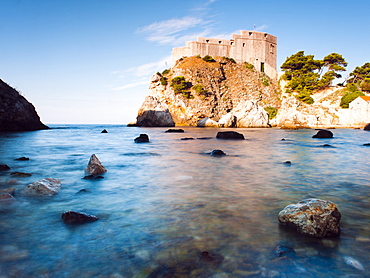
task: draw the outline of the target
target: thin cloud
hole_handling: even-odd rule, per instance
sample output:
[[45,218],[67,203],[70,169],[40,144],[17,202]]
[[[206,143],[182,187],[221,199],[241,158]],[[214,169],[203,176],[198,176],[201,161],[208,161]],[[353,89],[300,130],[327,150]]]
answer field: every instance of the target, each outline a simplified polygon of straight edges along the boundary
[[267,29],[268,29],[268,25],[264,24],[263,25],[255,27],[254,30],[259,31],[263,31]]
[[160,60],[155,62],[149,63],[134,67],[129,68],[126,72],[132,73],[134,76],[138,77],[149,76],[153,74],[157,71],[166,67],[169,67],[171,63],[172,57],[173,56],[168,56]]
[[[208,29],[211,22],[203,19],[199,17],[189,16],[181,18],[176,18],[153,23],[147,26],[142,27],[137,30],[137,33],[139,33],[147,35],[147,40],[163,45],[177,45],[181,44],[190,39],[194,39],[199,36],[203,36],[210,33]],[[190,30],[194,28],[194,31]]]
[[139,81],[127,84],[119,87],[113,88],[111,89],[114,90],[124,90],[130,88],[136,87],[142,85],[149,84],[149,80],[141,80],[143,81]]

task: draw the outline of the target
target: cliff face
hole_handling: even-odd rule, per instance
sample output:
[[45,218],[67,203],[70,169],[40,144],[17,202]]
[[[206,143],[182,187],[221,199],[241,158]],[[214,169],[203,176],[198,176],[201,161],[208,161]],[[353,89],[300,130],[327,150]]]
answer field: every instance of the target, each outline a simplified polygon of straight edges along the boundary
[[[178,61],[174,67],[166,75],[156,74],[151,77],[150,92],[139,111],[137,119],[137,126],[171,126],[175,125],[204,126],[243,127],[269,127],[268,115],[264,107],[271,105],[275,106],[279,104],[278,89],[277,85],[264,74],[247,68],[242,64],[237,64],[223,58],[215,58],[216,62],[207,62],[197,57],[189,57]],[[178,92],[170,85],[173,78],[183,76],[188,86],[183,92]]]
[[39,117],[33,105],[30,103],[14,89],[0,79],[0,131],[27,131],[45,129],[49,128],[41,122]]
[[[138,113],[136,125],[141,126],[172,126],[177,125],[223,127],[265,127],[276,126],[289,129],[302,128],[358,127],[363,127],[370,119],[370,107],[363,111],[358,108],[342,109],[339,105],[344,92],[342,87],[332,87],[312,94],[314,104],[307,104],[298,100],[293,93],[285,93],[283,80],[280,85],[276,80],[271,80],[264,74],[256,71],[243,64],[237,64],[227,59],[219,57],[214,58],[216,62],[207,62],[196,56],[178,60],[175,66],[166,74],[154,74],[151,80],[150,91]],[[175,90],[171,84],[175,77],[182,77],[187,83],[187,88],[181,91]],[[276,117],[270,120],[265,109],[273,107],[277,113]]]

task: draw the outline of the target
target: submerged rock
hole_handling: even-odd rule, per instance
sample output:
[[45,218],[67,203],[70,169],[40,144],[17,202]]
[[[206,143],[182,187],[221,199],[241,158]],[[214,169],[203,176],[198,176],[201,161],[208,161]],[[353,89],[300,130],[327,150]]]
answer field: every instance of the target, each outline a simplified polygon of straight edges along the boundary
[[181,138],[181,140],[194,140],[194,138],[192,137],[183,137],[185,138]]
[[292,253],[293,255],[294,251],[292,248],[280,245],[275,248],[275,252],[279,257],[284,256],[287,254]]
[[99,179],[103,179],[104,177],[99,175],[95,176],[96,175],[88,175],[83,178],[84,179],[92,180]]
[[207,251],[204,251],[199,254],[199,258],[201,263],[210,265],[214,266],[218,266],[224,261],[224,257],[222,255],[216,254],[211,254],[211,253]]
[[184,133],[184,130],[182,129],[168,129],[168,130],[164,132],[166,133]]
[[14,160],[23,161],[27,161],[31,159],[27,157],[20,157]]
[[327,130],[326,130],[320,129],[322,130],[318,130],[317,134],[313,135],[312,138],[333,138],[333,133],[331,131]]
[[108,132],[105,128],[102,132],[101,130],[101,133],[108,133]]
[[11,194],[5,193],[4,194],[0,194],[0,202],[11,202],[15,200],[15,199]]
[[72,211],[67,211],[62,214],[62,218],[65,223],[70,224],[82,224],[86,223],[93,222],[99,219],[98,217],[84,213]]
[[149,141],[149,136],[146,134],[140,134],[140,136],[134,139],[134,142],[137,143],[148,143]]
[[9,194],[13,196],[14,196],[15,192],[15,188],[12,187],[10,188],[1,189],[0,191],[0,194]]
[[29,177],[33,175],[29,173],[19,172],[14,172],[10,173],[11,176],[20,177]]
[[216,138],[221,139],[230,139],[245,140],[244,135],[234,131],[227,131],[223,132],[218,132]]
[[278,219],[281,224],[293,227],[300,233],[321,238],[331,236],[337,236],[340,232],[340,224],[341,214],[338,210],[335,204],[329,201],[317,199],[307,199],[294,204],[288,205],[278,214]]
[[91,175],[99,175],[104,173],[107,172],[106,168],[104,167],[94,153],[90,158],[89,162],[86,168],[85,167],[85,172]]
[[60,191],[61,187],[61,180],[59,179],[50,178],[46,178],[28,185],[27,187],[23,189],[22,194],[29,196],[49,196],[57,194]]
[[217,150],[213,150],[210,154],[212,156],[226,156],[226,152],[225,154],[222,150],[216,149]]
[[12,169],[7,165],[0,165],[0,171],[6,171]]

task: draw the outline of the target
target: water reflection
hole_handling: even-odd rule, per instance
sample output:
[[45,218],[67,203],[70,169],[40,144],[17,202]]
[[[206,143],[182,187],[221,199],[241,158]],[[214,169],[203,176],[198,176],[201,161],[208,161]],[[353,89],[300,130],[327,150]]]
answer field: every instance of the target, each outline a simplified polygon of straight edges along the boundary
[[[361,145],[369,141],[369,133],[359,130],[335,130],[333,139],[313,139],[314,130],[287,131],[276,129],[237,129],[248,139],[243,141],[216,140],[217,129],[184,128],[186,134],[167,133],[161,128],[129,128],[118,126],[75,126],[29,133],[1,134],[0,163],[9,165],[15,171],[32,173],[32,177],[14,179],[7,172],[0,173],[0,190],[11,186],[16,188],[16,202],[0,210],[0,275],[7,277],[336,277],[346,276],[365,277],[369,268],[370,242],[369,186],[367,153],[370,149]],[[338,239],[315,239],[298,235],[277,225],[277,213],[287,205],[311,197],[332,200],[342,213],[342,233]],[[22,196],[20,192],[27,184],[46,177],[61,178],[63,187],[59,194],[50,198],[31,198]],[[61,221],[61,213],[67,210],[75,210],[99,216],[99,221],[80,226],[68,226]],[[84,169],[92,152],[96,154],[108,171],[102,180],[84,180]],[[148,144],[136,144],[132,141],[141,133],[147,133],[152,141]],[[207,154],[216,149],[223,150],[227,156],[213,157]],[[208,140],[180,140],[185,137],[204,138]],[[14,161],[21,156],[31,157],[29,161]],[[364,270],[354,267],[356,261],[360,262]],[[110,131],[106,134],[100,133],[105,127]],[[325,143],[336,148],[322,148]],[[281,250],[292,250],[281,255]],[[84,188],[84,194],[75,194]]]

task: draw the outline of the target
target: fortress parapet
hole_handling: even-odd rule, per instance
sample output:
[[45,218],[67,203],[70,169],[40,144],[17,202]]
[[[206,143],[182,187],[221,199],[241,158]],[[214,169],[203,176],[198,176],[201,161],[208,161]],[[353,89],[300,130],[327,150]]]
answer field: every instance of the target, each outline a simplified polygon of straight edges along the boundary
[[207,55],[233,58],[238,63],[247,62],[254,65],[255,69],[261,72],[265,72],[270,78],[277,78],[276,64],[277,58],[277,37],[264,32],[250,31],[240,31],[240,35],[232,34],[232,39],[228,40],[222,39],[197,37],[197,41],[187,41],[185,47],[179,47],[173,48],[172,55],[173,65],[174,62],[183,57],[188,57],[198,55],[202,57]]

